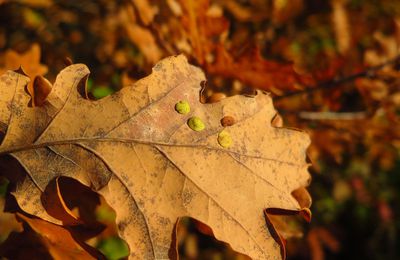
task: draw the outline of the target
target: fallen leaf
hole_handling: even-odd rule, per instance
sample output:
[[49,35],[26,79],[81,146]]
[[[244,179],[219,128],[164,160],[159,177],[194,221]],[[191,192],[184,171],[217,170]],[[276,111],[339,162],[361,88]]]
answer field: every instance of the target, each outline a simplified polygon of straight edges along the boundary
[[336,40],[338,47],[337,47],[340,54],[345,55],[349,50],[351,46],[351,30],[348,15],[346,8],[346,2],[348,1],[342,0],[335,0],[331,2],[333,11],[332,16],[332,22],[334,26]]
[[17,3],[22,4],[30,6],[40,8],[44,8],[49,7],[54,4],[52,0],[18,0],[14,2],[19,2]]
[[[281,257],[282,245],[269,231],[274,229],[267,225],[264,210],[270,208],[293,213],[306,211],[291,194],[294,190],[308,185],[309,180],[308,165],[305,161],[305,151],[309,143],[309,135],[297,130],[272,127],[270,122],[276,114],[270,95],[259,92],[253,97],[241,96],[229,97],[216,103],[204,104],[199,101],[201,86],[205,78],[201,70],[188,64],[185,56],[175,56],[163,60],[154,67],[151,75],[120,91],[97,101],[84,99],[81,94],[89,73],[85,65],[75,64],[65,68],[58,76],[42,107],[27,107],[29,98],[23,90],[29,79],[23,75],[10,71],[0,78],[0,124],[6,133],[0,147],[0,155],[10,154],[20,162],[30,177],[17,184],[14,194],[21,208],[28,213],[57,224],[62,222],[47,212],[41,201],[42,193],[53,179],[62,176],[71,177],[101,194],[117,214],[116,222],[119,234],[130,246],[130,259],[162,259],[177,257],[173,234],[178,218],[189,216],[211,227],[216,239],[230,243],[233,249],[256,259],[275,259]],[[218,135],[223,130],[231,136],[232,144],[224,149],[218,142]],[[190,112],[185,115],[175,112],[175,104],[182,100],[190,103]],[[202,131],[193,131],[186,122],[193,117],[199,118],[205,126]],[[226,116],[235,118],[235,124],[224,128],[221,124],[221,119]]]
[[153,21],[154,17],[157,13],[158,12],[157,7],[151,5],[148,1],[149,0],[132,0],[133,3],[137,9],[142,22],[146,26],[150,25]]
[[[137,20],[134,8],[129,5],[120,11],[119,19],[121,25],[124,29],[126,33],[128,38],[132,43],[136,45],[146,58],[149,63],[154,64],[162,57],[162,53],[159,47],[156,42],[156,39],[152,33],[148,28],[138,25]],[[142,3],[146,3],[146,1],[139,1],[135,1],[136,4]],[[145,19],[151,19],[149,17]]]
[[[224,6],[238,21],[244,22],[259,21],[265,20],[269,17],[268,6],[267,8],[268,3],[264,2],[257,3],[259,4],[257,5],[251,5],[254,3],[246,3],[246,5],[244,5],[234,0],[227,0],[225,1],[221,1],[221,3],[220,4]],[[247,5],[250,4],[250,6]]]
[[273,0],[272,3],[273,7],[272,14],[272,21],[276,24],[280,25],[286,23],[287,23],[291,20],[292,20],[301,14],[303,10],[305,5],[303,0],[295,0],[289,1],[283,0]]
[[[239,81],[249,87],[270,91],[280,95],[290,90],[294,90],[315,86],[315,80],[309,75],[301,75],[295,71],[292,64],[275,62],[263,58],[258,48],[251,49],[247,47],[258,44],[254,41],[248,39],[249,35],[243,37],[244,41],[236,45],[231,32],[230,21],[224,14],[225,8],[235,16],[242,17],[238,20],[265,20],[269,13],[267,4],[262,8],[255,4],[250,9],[233,1],[215,2],[208,0],[181,0],[177,1],[168,1],[168,15],[162,11],[151,28],[143,27],[135,24],[135,13],[126,8],[122,13],[122,17],[127,21],[121,23],[125,28],[130,39],[143,53],[147,63],[154,64],[154,61],[167,54],[184,53],[194,62],[202,67],[210,76]],[[283,1],[275,1],[275,5],[280,10],[279,19],[283,21],[295,16],[302,8],[302,0],[296,0],[292,6]],[[291,14],[286,10],[295,11]],[[246,52],[247,48],[252,50]],[[215,83],[211,81],[211,86]]]
[[20,223],[15,219],[15,215],[11,213],[3,212],[5,202],[5,198],[0,197],[0,226],[2,227],[0,231],[0,243],[4,242],[4,241],[12,231],[22,231],[22,227]]
[[198,1],[190,0],[184,1],[180,1],[183,12],[181,19],[182,26],[186,34],[187,39],[190,43],[191,47],[193,51],[192,55],[200,65],[204,65],[207,61],[207,57],[215,48],[214,38],[219,38],[222,33],[228,30],[229,26],[228,20],[221,16],[219,17],[213,17],[206,14],[210,7],[210,0],[204,0]]
[[323,246],[327,247],[331,252],[337,253],[340,249],[340,243],[326,228],[320,227],[316,227],[310,230],[307,236],[307,238],[308,244],[310,248],[311,258],[313,260],[323,260],[325,259],[325,255],[324,251]]
[[27,90],[33,98],[35,93],[34,94],[33,79],[37,76],[42,76],[48,72],[48,67],[40,63],[41,53],[40,46],[37,44],[33,44],[29,50],[22,54],[20,54],[13,50],[9,50],[5,52],[4,58],[4,62],[0,68],[0,75],[1,75],[8,70],[12,69],[13,70],[18,70],[21,66],[25,74],[32,80],[28,85]]
[[283,91],[301,89],[302,85],[311,86],[316,85],[312,77],[308,75],[301,75],[295,72],[291,64],[286,65],[271,61],[266,60],[262,58],[260,51],[256,48],[236,59],[222,46],[218,46],[216,58],[214,63],[208,65],[207,72],[211,74],[216,74],[223,77],[237,79],[244,83],[252,87],[274,92],[278,94],[282,93]]
[[[23,253],[17,251],[27,251],[34,255],[38,255],[36,250],[44,250],[38,248],[44,246],[47,250],[52,259],[96,259],[100,254],[95,257],[88,253],[88,248],[84,248],[79,244],[75,240],[67,229],[40,219],[32,218],[24,215],[20,213],[16,213],[17,218],[24,223],[24,233],[29,232],[33,239],[25,240],[15,235],[11,236],[9,242],[6,241],[0,248],[1,254],[16,259],[25,259],[22,257]],[[25,254],[25,258],[29,256]],[[33,235],[31,231],[34,231]],[[44,254],[44,252],[38,251]]]

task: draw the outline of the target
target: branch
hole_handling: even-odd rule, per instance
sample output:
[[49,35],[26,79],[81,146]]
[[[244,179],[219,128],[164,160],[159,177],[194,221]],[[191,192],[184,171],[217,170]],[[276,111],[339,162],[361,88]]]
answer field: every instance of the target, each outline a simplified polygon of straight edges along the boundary
[[299,117],[303,119],[310,120],[361,120],[366,118],[367,114],[366,112],[311,112],[303,111],[299,113]]
[[363,71],[358,73],[353,74],[343,78],[326,81],[318,84],[314,87],[309,86],[305,86],[305,89],[303,90],[291,92],[285,95],[275,97],[274,100],[279,100],[290,97],[295,96],[302,94],[310,94],[317,91],[321,90],[330,89],[340,85],[344,83],[353,81],[358,78],[365,77],[371,77],[378,71],[389,65],[400,63],[400,55],[399,55],[392,59],[391,59],[384,63],[379,65],[370,67]]

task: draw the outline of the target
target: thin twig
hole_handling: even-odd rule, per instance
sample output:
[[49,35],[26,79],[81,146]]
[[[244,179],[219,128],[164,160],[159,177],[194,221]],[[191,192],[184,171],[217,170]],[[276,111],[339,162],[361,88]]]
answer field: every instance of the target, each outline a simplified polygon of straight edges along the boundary
[[299,113],[299,117],[303,119],[310,120],[361,120],[366,118],[367,114],[366,112],[317,112],[313,112],[303,111]]
[[389,65],[394,65],[392,64],[400,63],[400,54],[393,59],[391,59],[384,63],[379,65],[370,67],[363,71],[358,73],[353,74],[343,78],[337,79],[332,80],[324,82],[318,84],[314,87],[309,86],[305,86],[305,89],[303,90],[291,92],[282,96],[278,96],[273,99],[275,100],[279,100],[290,97],[302,94],[309,94],[320,90],[329,89],[340,85],[347,82],[350,82],[358,78],[363,77],[371,77],[378,71]]

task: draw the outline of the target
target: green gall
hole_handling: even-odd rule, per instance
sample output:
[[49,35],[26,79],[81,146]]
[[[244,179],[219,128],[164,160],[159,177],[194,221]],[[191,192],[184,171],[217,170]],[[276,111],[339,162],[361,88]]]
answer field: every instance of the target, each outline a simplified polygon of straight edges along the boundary
[[222,147],[227,148],[231,146],[233,142],[232,139],[232,138],[228,132],[224,130],[218,134],[218,142]]
[[188,121],[187,123],[190,128],[195,131],[201,131],[205,129],[205,125],[202,120],[198,117],[191,117]]
[[178,113],[182,114],[186,114],[190,112],[190,106],[188,102],[186,101],[179,101],[179,102],[175,104],[175,109]]

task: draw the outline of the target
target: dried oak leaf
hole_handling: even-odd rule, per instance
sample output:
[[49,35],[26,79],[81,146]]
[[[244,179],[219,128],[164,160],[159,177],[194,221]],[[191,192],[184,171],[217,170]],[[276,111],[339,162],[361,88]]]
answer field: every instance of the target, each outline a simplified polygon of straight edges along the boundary
[[[101,194],[116,211],[119,235],[130,245],[130,259],[163,259],[176,257],[176,248],[173,237],[173,232],[177,218],[185,216],[193,217],[211,227],[216,238],[230,243],[234,249],[255,259],[276,259],[281,257],[282,243],[275,240],[277,232],[269,233],[274,228],[267,225],[264,209],[269,208],[298,213],[303,210],[291,193],[295,189],[307,185],[309,181],[308,165],[305,161],[305,151],[309,143],[309,137],[303,132],[290,129],[271,127],[271,120],[276,114],[269,95],[260,92],[254,97],[234,96],[212,104],[202,104],[199,100],[200,84],[206,79],[200,69],[188,64],[184,55],[164,59],[155,66],[151,75],[104,99],[93,101],[82,98],[79,90],[90,72],[85,65],[77,64],[65,68],[58,76],[46,101],[41,107],[27,107],[29,98],[23,90],[29,79],[23,75],[9,71],[0,79],[0,126],[7,131],[0,147],[0,154],[12,154],[26,170],[29,176],[16,186],[15,196],[21,208],[26,212],[57,224],[63,223],[55,217],[48,214],[41,201],[41,195],[50,181],[59,176],[72,177]],[[218,135],[223,129],[219,120],[228,115],[234,117],[236,123],[224,129],[234,141],[228,149],[218,145]],[[187,126],[188,119],[194,116],[199,117],[205,125],[205,130],[196,132]],[[190,105],[190,113],[183,115],[173,109],[179,100],[186,100]]]

